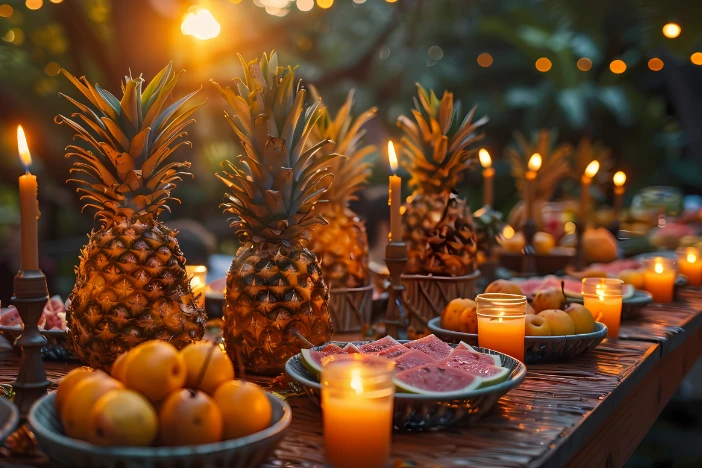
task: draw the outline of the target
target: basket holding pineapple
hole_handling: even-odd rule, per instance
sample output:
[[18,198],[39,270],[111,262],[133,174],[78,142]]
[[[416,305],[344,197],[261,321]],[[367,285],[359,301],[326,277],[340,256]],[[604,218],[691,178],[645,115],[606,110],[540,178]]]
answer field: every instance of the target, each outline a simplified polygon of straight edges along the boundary
[[476,268],[477,243],[474,222],[465,200],[458,196],[455,191],[465,172],[474,162],[478,149],[473,145],[484,137],[478,130],[488,122],[487,116],[474,120],[476,107],[463,117],[459,102],[454,102],[453,94],[445,91],[440,101],[433,91],[428,91],[418,84],[418,98],[412,111],[415,121],[403,115],[398,118],[397,124],[404,132],[400,147],[401,162],[411,177],[409,184],[414,190],[404,207],[403,222],[403,237],[408,249],[408,262],[403,281],[407,289],[404,296],[411,318],[411,333],[422,334],[428,320],[438,315],[452,298],[472,296],[479,272]]

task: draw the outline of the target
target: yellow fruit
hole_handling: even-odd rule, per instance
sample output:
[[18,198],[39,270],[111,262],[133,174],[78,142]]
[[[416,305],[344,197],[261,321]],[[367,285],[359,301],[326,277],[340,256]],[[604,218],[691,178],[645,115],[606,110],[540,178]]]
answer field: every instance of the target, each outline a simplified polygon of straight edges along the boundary
[[517,232],[509,239],[503,238],[500,240],[500,244],[505,251],[515,253],[519,253],[525,248],[526,242],[524,236],[521,232]]
[[[198,388],[212,395],[219,385],[234,378],[234,371],[232,363],[228,356],[215,344],[205,342],[192,343],[188,345],[180,351],[186,366],[186,377],[185,386],[189,388]],[[203,366],[207,366],[203,374]]]
[[130,353],[126,352],[119,355],[114,362],[112,366],[110,371],[110,375],[114,378],[122,382],[124,381],[124,371],[126,367],[126,364],[129,354]]
[[62,409],[61,418],[64,429],[68,436],[83,440],[89,440],[90,432],[90,415],[94,405],[102,396],[115,389],[124,389],[123,384],[102,372],[95,372],[93,376],[85,378],[78,384],[75,387],[66,399]]
[[620,272],[618,276],[624,283],[631,284],[634,288],[639,289],[644,289],[644,275],[642,270],[634,269],[628,269]]
[[473,302],[472,306],[466,308],[461,314],[459,321],[459,326],[458,331],[465,333],[477,334],[478,327],[477,318],[477,303]]
[[605,228],[598,228],[593,230],[586,230],[583,234],[582,240],[583,244],[583,251],[587,259],[591,262],[607,263],[616,260],[618,256],[617,249],[617,242],[614,236]]
[[565,298],[561,290],[555,287],[551,287],[543,290],[537,291],[532,301],[532,305],[534,310],[537,314],[544,310],[553,309],[563,309],[566,303]]
[[162,444],[171,446],[186,445],[196,445],[216,442],[222,440],[223,428],[222,414],[218,406],[210,396],[200,390],[180,389],[170,394],[162,404],[159,411],[159,419],[161,432],[160,437]]
[[527,314],[526,321],[525,336],[551,336],[551,330],[549,325],[547,321],[542,317],[535,315]]
[[544,255],[549,254],[555,245],[555,241],[554,237],[550,234],[545,232],[537,232],[534,236],[532,243],[535,250],[537,254]]
[[575,335],[575,326],[573,321],[569,315],[561,310],[551,309],[540,312],[537,316],[545,319],[549,326],[552,336],[569,335]]
[[62,409],[68,396],[69,396],[75,387],[87,377],[95,375],[89,368],[81,367],[70,371],[60,382],[56,394],[55,403],[56,413],[61,416]]
[[145,395],[153,402],[161,401],[170,394],[184,385],[186,378],[186,368],[183,358],[174,346],[164,341],[154,340],[142,344],[131,350],[123,371],[124,383],[128,388],[139,391]]
[[591,333],[594,331],[595,321],[590,311],[581,304],[574,304],[569,305],[565,311],[573,321],[575,329],[575,334],[580,334]]
[[238,380],[231,380],[220,385],[215,391],[214,398],[221,411],[224,423],[224,440],[242,437],[260,431],[270,426],[272,415],[272,407],[265,393],[258,385]]
[[461,315],[466,308],[470,307],[474,307],[476,303],[473,300],[464,298],[458,298],[450,301],[442,311],[441,314],[440,323],[441,327],[448,330],[459,331]]
[[508,294],[523,295],[521,288],[513,282],[505,280],[499,279],[494,281],[487,286],[485,293],[499,293]]
[[91,411],[89,441],[94,444],[104,446],[148,446],[152,444],[158,433],[158,416],[151,404],[143,395],[133,390],[120,389],[110,391],[98,399]]

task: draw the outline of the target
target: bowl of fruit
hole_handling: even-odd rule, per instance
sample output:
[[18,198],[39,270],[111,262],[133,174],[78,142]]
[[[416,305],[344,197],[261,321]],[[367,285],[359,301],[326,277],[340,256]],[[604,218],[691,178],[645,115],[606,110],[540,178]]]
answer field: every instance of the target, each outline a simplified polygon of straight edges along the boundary
[[[541,275],[555,273],[565,268],[575,258],[575,250],[571,247],[555,246],[555,240],[552,235],[544,232],[537,232],[534,236],[532,243],[534,250],[534,260],[537,273]],[[518,272],[522,272],[524,267],[524,250],[526,246],[526,242],[524,236],[521,232],[516,232],[510,239],[505,238],[500,241],[501,247],[498,252],[501,266],[511,271]]]
[[86,368],[74,369],[61,380],[57,392],[45,396],[33,405],[28,418],[32,430],[43,451],[54,461],[75,467],[132,467],[183,466],[214,467],[225,466],[258,467],[277,446],[290,422],[292,414],[288,404],[252,383],[234,379],[233,364],[217,345],[204,342],[191,344],[179,351],[170,344],[160,341],[148,341],[120,356],[113,365],[110,374]]
[[287,361],[284,371],[294,383],[300,385],[314,402],[319,404],[321,388],[319,377],[324,360],[328,356],[349,353],[358,353],[382,356],[395,362],[396,373],[393,380],[396,386],[393,423],[395,430],[439,430],[455,424],[475,422],[493,407],[500,397],[518,386],[526,376],[526,366],[516,359],[495,351],[472,347],[466,344],[450,345],[432,334],[421,339],[410,341],[406,340],[398,341],[388,336],[374,341],[350,342],[334,342],[304,350]]
[[[530,364],[544,363],[570,359],[594,348],[607,336],[607,327],[603,324],[595,321],[591,313],[581,304],[574,303],[568,304],[562,292],[556,289],[548,289],[537,294],[527,308],[525,346],[525,363]],[[450,342],[478,345],[477,303],[467,298],[453,300],[445,307],[440,316],[429,321],[428,327],[433,333]],[[503,280],[497,280],[489,285],[485,292],[493,293],[524,294],[516,283]]]

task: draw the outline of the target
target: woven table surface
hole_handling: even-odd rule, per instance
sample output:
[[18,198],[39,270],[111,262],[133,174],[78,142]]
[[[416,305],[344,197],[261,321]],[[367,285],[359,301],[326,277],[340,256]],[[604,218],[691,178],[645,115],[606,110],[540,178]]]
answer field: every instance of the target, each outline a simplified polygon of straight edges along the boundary
[[[606,339],[594,351],[567,362],[555,364],[529,365],[526,378],[520,387],[506,394],[489,413],[476,424],[435,432],[394,433],[392,445],[395,466],[491,466],[508,467],[539,466],[552,460],[560,450],[559,457],[568,459],[595,430],[582,423],[601,406],[614,406],[626,396],[657,360],[692,336],[702,326],[702,290],[686,288],[678,293],[678,302],[665,305],[654,304],[645,308],[637,319],[623,322],[619,340]],[[304,396],[291,396],[286,399],[293,408],[293,420],[281,445],[264,466],[279,467],[297,466],[312,467],[324,465],[322,428],[320,409]],[[11,348],[0,346],[0,383],[10,383],[16,377],[19,360]],[[47,377],[54,383],[80,363],[71,361],[66,363],[45,362]],[[36,466],[53,466],[47,459],[3,459],[0,454],[0,466],[5,462],[24,463]],[[253,378],[258,384],[271,385],[271,379]]]

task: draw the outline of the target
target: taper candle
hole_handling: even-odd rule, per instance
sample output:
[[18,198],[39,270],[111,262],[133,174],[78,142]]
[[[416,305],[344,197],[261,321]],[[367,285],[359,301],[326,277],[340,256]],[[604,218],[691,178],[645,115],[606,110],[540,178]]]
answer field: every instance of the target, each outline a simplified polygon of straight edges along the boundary
[[479,159],[481,164],[484,169],[482,175],[483,175],[484,191],[484,205],[492,206],[494,194],[493,186],[495,170],[492,166],[491,158],[489,153],[486,149],[482,148],[479,151]]
[[537,175],[537,172],[540,168],[542,164],[542,156],[538,153],[534,153],[530,158],[528,162],[528,170],[525,175],[525,191],[526,219],[533,219],[533,210],[534,186]]
[[21,249],[22,259],[21,266],[23,270],[39,270],[38,242],[38,219],[40,215],[37,196],[38,196],[38,188],[36,176],[29,172],[29,167],[31,163],[31,155],[29,151],[24,131],[22,127],[18,126],[17,133],[19,156],[26,170],[25,174],[19,177],[21,224]]
[[597,160],[593,160],[587,166],[581,178],[581,204],[580,208],[581,216],[581,221],[586,229],[589,222],[590,198],[590,193],[589,191],[592,179],[597,173],[599,169],[599,163]]
[[401,177],[397,176],[398,163],[393,143],[389,140],[388,145],[388,156],[391,169],[393,173],[389,178],[389,195],[390,217],[390,242],[400,242],[402,238],[401,209]]
[[613,178],[614,188],[614,208],[615,218],[617,221],[620,217],[621,212],[622,198],[625,192],[625,188],[624,185],[626,181],[626,175],[623,171],[619,171],[614,174]]

